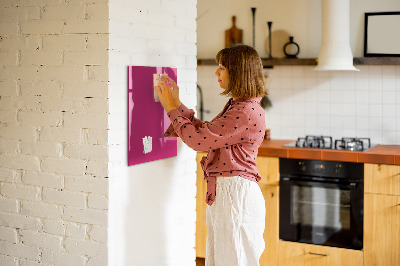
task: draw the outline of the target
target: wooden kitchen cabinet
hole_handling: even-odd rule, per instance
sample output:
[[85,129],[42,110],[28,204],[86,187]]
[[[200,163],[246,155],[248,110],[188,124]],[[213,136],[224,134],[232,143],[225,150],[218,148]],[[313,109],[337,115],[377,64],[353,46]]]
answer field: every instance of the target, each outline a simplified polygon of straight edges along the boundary
[[260,185],[273,185],[278,186],[279,184],[279,158],[275,157],[271,157],[259,156],[256,159],[257,168],[262,178],[259,182]]
[[395,165],[373,164],[369,164],[365,163],[364,166],[364,173],[365,177],[364,184],[364,191],[367,193],[373,193],[389,195],[400,195],[400,165]]
[[363,251],[340,248],[308,244],[284,241],[279,241],[278,265],[281,266],[359,266],[363,265]]
[[265,249],[263,253],[260,258],[260,266],[276,266],[277,264],[278,247],[279,233],[279,221],[278,217],[279,195],[279,186],[260,185],[260,187],[264,197],[266,206],[266,215],[264,236],[265,244]]
[[395,266],[400,265],[400,166],[393,165],[371,164],[365,164],[365,182],[364,209],[364,266]]
[[206,207],[207,205],[205,201],[205,196],[207,189],[206,183],[204,180],[204,175],[200,163],[202,157],[208,154],[205,152],[198,152],[196,157],[197,165],[197,179],[196,183],[197,187],[196,200],[196,247],[195,245],[196,251],[196,257],[201,258],[205,258],[206,254],[206,237],[207,233],[206,224]]

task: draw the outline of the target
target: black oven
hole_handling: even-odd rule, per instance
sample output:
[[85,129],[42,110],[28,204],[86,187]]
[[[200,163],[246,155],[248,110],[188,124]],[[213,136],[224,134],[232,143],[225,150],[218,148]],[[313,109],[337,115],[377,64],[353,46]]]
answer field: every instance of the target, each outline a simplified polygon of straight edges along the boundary
[[329,246],[361,250],[363,247],[363,216],[364,168],[363,164],[344,162],[308,160],[281,158],[279,162],[280,174],[279,238],[283,240]]

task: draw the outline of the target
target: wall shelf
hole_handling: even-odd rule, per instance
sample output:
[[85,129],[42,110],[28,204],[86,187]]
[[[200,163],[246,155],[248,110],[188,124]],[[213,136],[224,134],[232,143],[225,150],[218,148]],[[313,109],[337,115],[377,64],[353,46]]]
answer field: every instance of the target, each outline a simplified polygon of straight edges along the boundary
[[[285,59],[287,58],[276,58],[270,59],[266,58],[262,58],[264,68],[272,68],[273,66],[292,65],[292,66],[299,65],[317,65],[316,58],[301,58],[295,59],[291,58]],[[354,65],[400,65],[400,57],[363,57],[361,58],[353,58]],[[215,59],[197,59],[197,66],[206,65],[216,65]]]
[[400,57],[362,57],[360,58],[354,58],[353,62],[354,62],[355,65],[400,65]]

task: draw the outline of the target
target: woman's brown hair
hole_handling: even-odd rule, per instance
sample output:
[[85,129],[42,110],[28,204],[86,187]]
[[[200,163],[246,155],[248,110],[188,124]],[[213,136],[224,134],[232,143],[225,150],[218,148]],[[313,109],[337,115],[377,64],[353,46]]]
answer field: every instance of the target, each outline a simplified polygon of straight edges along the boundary
[[262,62],[260,57],[255,49],[246,45],[236,45],[219,51],[216,56],[216,62],[227,69],[229,76],[229,81],[228,88],[224,90],[221,94],[236,98],[245,98],[262,97],[267,95]]

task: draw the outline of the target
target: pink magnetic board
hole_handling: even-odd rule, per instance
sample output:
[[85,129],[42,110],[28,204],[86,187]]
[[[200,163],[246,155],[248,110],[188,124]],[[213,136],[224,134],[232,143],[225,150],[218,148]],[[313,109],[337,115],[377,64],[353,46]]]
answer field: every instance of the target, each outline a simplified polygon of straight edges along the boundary
[[128,165],[133,165],[165,158],[172,157],[177,155],[177,142],[176,138],[162,138],[164,133],[170,125],[170,121],[160,102],[155,102],[154,97],[153,78],[154,74],[166,74],[177,83],[177,68],[161,67],[129,66],[128,69],[128,159]]

